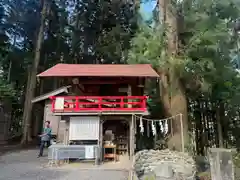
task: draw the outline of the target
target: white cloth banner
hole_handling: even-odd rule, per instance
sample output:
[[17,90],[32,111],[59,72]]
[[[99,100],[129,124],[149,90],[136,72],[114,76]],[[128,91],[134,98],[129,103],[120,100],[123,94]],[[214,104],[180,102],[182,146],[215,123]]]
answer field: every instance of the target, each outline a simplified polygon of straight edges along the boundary
[[62,97],[57,97],[55,101],[55,105],[54,109],[59,110],[63,110],[64,108],[64,98]]
[[140,132],[143,133],[144,133],[144,128],[142,118],[141,116],[140,121],[140,126],[139,124],[140,128]]

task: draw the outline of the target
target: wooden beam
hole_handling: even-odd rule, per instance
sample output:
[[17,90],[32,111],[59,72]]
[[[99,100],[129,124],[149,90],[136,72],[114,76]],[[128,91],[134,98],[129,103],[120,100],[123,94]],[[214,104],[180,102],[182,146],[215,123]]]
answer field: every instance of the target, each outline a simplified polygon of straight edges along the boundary
[[99,84],[97,85],[108,84],[128,84],[132,82],[128,80],[81,80],[80,83],[84,85],[84,84],[88,85],[89,84],[94,84],[92,85]]
[[[78,80],[79,78],[79,83],[82,84],[95,84],[93,85],[98,84],[130,84],[134,82],[138,82],[137,81],[138,78],[132,77],[120,77],[122,78],[117,77],[101,78],[97,77],[91,78],[93,77],[79,77]],[[72,79],[74,79],[74,77],[69,77],[67,78],[69,83],[72,83]]]

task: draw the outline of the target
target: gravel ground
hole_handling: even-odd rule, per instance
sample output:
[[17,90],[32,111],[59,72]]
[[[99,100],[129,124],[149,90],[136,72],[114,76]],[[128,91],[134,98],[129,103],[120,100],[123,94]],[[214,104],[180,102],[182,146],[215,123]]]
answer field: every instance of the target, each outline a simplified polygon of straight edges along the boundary
[[78,169],[74,168],[72,169],[61,167],[63,168],[53,168],[47,167],[47,157],[38,159],[36,156],[38,151],[36,150],[28,150],[24,151],[8,153],[0,157],[0,180],[46,180],[86,180],[128,180],[128,171],[110,170],[93,168],[89,169]]

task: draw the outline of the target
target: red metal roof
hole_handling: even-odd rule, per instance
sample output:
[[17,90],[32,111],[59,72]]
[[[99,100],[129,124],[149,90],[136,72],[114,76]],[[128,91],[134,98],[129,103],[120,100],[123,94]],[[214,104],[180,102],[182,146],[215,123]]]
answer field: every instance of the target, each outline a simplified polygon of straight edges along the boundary
[[133,64],[129,65],[125,64],[58,64],[37,75],[39,77],[79,77],[88,76],[97,77],[95,76],[104,77],[157,77],[159,76],[153,68],[148,64]]

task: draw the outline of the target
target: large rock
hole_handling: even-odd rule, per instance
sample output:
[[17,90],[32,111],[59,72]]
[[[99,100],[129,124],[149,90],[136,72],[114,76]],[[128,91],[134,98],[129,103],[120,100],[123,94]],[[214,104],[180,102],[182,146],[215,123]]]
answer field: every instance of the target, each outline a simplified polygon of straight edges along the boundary
[[181,177],[183,179],[188,179],[190,180],[189,177],[193,177],[195,173],[196,169],[195,166],[195,162],[192,157],[185,153],[167,150],[160,150],[162,151],[156,150],[145,150],[138,152],[135,157],[135,170],[138,176],[142,178],[139,179],[146,180],[142,177],[152,175],[157,179],[169,179],[173,180],[177,177]]
[[156,176],[156,177],[169,178],[173,178],[174,176],[174,172],[171,164],[167,162],[164,162],[160,164],[154,169],[154,172]]

